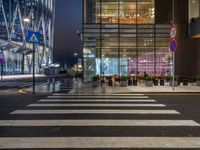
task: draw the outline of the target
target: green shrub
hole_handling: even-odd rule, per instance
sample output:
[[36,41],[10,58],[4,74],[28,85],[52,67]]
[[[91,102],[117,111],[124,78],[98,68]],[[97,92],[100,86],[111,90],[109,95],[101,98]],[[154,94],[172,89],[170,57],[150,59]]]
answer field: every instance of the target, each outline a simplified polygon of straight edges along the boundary
[[159,77],[160,80],[164,80],[166,78],[162,76]]
[[127,81],[128,77],[127,79],[127,76],[123,76],[119,79],[121,79],[121,81]]
[[97,76],[93,76],[92,79],[93,82],[95,82],[99,80],[99,77]]
[[197,78],[198,81],[200,81],[200,74]]
[[145,76],[145,81],[152,81],[154,79],[152,77],[148,76],[146,78]]
[[[174,80],[175,81],[177,81],[177,77],[175,75]],[[173,79],[173,77],[170,77],[171,82]]]

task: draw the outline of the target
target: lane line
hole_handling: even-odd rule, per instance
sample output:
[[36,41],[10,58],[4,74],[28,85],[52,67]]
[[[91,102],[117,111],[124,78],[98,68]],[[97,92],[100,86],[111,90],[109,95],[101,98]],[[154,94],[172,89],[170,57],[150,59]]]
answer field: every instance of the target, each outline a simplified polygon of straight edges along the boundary
[[30,107],[166,107],[166,105],[162,104],[76,104],[78,103],[74,104],[67,104],[57,103],[55,104],[31,104],[27,106]]
[[38,101],[41,102],[123,102],[121,103],[126,102],[156,102],[156,100],[150,99],[133,99],[127,100],[125,99],[126,100],[122,99],[124,100],[118,99],[108,99],[110,100],[104,99],[99,100],[101,99],[77,99],[79,100],[75,99],[42,99]]
[[96,99],[100,98],[101,99],[147,99],[150,97],[146,96],[138,96],[124,97],[117,96],[113,97],[107,96],[84,96],[86,97],[82,96],[49,96],[46,98],[51,98],[49,99],[53,98],[57,98],[72,99],[89,98]]
[[61,109],[57,110],[52,110],[50,109],[46,110],[42,109],[44,110],[17,110],[9,114],[180,114],[180,113],[174,110],[130,110],[116,109],[108,110],[104,109],[98,110],[89,109],[79,110],[80,109],[65,110]]
[[[144,94],[106,94],[102,95],[92,94],[77,94],[79,95],[74,95],[75,96],[144,96]],[[56,93],[52,95],[57,96],[73,96],[73,95],[66,94],[64,93]]]
[[10,138],[0,138],[0,149],[11,149],[36,148],[50,148],[78,148],[111,148],[160,148],[158,149],[165,148],[196,148],[200,148],[200,137],[45,137],[37,138],[33,137],[17,138],[12,137]]
[[196,126],[200,126],[198,123],[192,120],[1,120],[0,122],[0,126],[29,126],[33,127],[38,126],[78,126],[176,126],[191,126],[189,127]]

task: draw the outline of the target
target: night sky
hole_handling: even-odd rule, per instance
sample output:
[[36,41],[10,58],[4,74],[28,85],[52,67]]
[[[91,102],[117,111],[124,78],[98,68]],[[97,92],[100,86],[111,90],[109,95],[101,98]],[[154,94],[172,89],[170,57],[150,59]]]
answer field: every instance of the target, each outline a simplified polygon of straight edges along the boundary
[[81,51],[81,41],[77,35],[76,34],[77,30],[81,31],[82,25],[82,0],[56,0],[56,7],[55,26],[54,49],[54,62],[57,63],[67,63],[68,65],[72,65],[78,60],[72,55],[76,52]]

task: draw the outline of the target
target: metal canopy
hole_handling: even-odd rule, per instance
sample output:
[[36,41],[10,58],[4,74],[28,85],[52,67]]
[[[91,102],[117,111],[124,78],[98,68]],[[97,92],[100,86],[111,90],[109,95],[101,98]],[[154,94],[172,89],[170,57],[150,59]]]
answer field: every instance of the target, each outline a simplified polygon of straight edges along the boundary
[[25,55],[29,54],[33,52],[33,50],[29,48],[23,46],[10,42],[0,39],[0,47],[4,50],[8,50],[14,53],[20,53]]

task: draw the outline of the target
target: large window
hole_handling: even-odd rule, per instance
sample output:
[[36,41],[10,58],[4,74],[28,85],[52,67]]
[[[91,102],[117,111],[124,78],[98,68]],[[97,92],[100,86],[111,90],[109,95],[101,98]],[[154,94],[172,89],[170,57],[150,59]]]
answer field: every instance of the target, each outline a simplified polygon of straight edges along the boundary
[[155,12],[154,0],[138,0],[137,9],[137,23],[140,24],[154,24]]
[[200,17],[200,0],[190,0],[188,1],[189,3],[188,7],[189,5],[189,16],[188,14],[189,23],[193,22],[195,20],[199,17]]
[[136,12],[137,14],[136,8],[137,10],[137,5],[136,0],[129,1],[127,0],[126,1],[120,0],[120,5],[119,3],[120,7],[119,14],[120,14],[119,16],[120,24],[135,24],[137,23],[136,18],[137,18],[136,15],[137,17]]
[[93,8],[91,11],[91,13],[97,12],[96,13],[96,23],[113,24],[118,24],[116,23],[123,24],[153,24],[154,22],[155,15],[154,0],[102,0],[100,3],[100,0],[97,0],[95,6],[95,12]]

